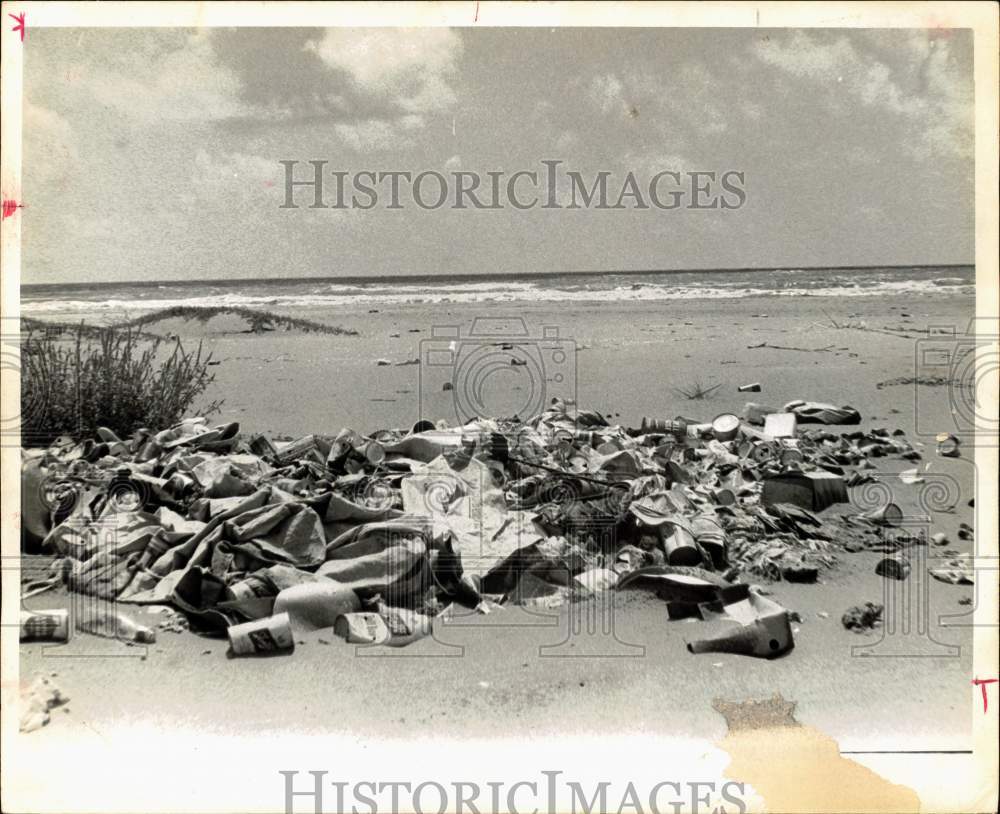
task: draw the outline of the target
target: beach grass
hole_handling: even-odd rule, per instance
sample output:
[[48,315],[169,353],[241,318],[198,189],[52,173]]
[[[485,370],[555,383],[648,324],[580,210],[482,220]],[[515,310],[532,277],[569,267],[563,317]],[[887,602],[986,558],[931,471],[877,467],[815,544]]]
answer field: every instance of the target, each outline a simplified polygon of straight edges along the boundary
[[698,378],[693,382],[686,386],[673,388],[674,392],[688,400],[704,400],[710,398],[715,391],[723,385],[719,384],[708,386],[704,385]]
[[282,329],[288,331],[298,330],[308,332],[347,336],[359,336],[358,332],[354,330],[310,320],[283,315],[272,312],[244,307],[232,306],[205,307],[201,306],[175,306],[169,308],[158,310],[122,323],[115,327],[141,328],[171,319],[180,319],[184,321],[196,321],[203,324],[218,316],[235,316],[243,319],[247,324],[249,333],[262,333]]
[[[204,352],[201,342],[191,351],[178,339],[151,338],[131,328],[98,328],[81,325],[58,332],[29,330],[23,338],[21,349],[21,401],[22,437],[26,446],[46,445],[63,434],[74,438],[93,437],[97,427],[108,427],[120,435],[126,435],[143,426],[158,430],[172,425],[185,416],[215,378],[209,371],[212,355]],[[199,407],[198,414],[209,415],[221,409],[221,400]]]
[[154,311],[135,318],[105,326],[93,325],[84,323],[50,322],[27,317],[21,318],[22,330],[44,332],[51,334],[62,333],[72,335],[80,333],[85,336],[98,337],[108,330],[131,330],[150,338],[163,338],[146,328],[173,319],[204,324],[217,317],[234,316],[245,321],[248,333],[264,333],[281,329],[287,331],[297,331],[343,336],[359,336],[358,331],[311,320],[287,316],[268,311],[233,306],[204,307],[200,306],[176,306]]

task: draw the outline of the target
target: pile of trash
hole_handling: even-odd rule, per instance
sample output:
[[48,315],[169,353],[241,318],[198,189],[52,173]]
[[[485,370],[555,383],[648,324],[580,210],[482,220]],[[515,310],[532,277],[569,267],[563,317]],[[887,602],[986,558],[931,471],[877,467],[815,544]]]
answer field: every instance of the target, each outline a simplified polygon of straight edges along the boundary
[[893,520],[890,508],[823,519],[818,514],[834,503],[848,503],[848,486],[870,476],[870,459],[887,454],[920,456],[899,434],[881,430],[838,435],[824,429],[799,430],[799,422],[855,422],[856,410],[798,401],[776,411],[749,403],[741,417],[726,413],[707,423],[684,418],[643,421],[640,428],[611,427],[602,415],[558,400],[531,419],[477,419],[459,427],[421,421],[409,429],[307,436],[278,447],[263,435],[243,436],[235,423],[213,427],[198,417],[159,432],[140,430],[126,440],[105,429],[82,443],[65,438],[46,449],[25,450],[22,475],[23,547],[60,556],[56,572],[70,590],[126,604],[168,606],[183,615],[160,627],[228,637],[234,654],[294,649],[296,630],[328,628],[349,641],[401,646],[430,633],[436,620],[458,606],[486,614],[513,604],[552,607],[614,590],[652,590],[666,601],[670,618],[730,619],[739,626],[728,638],[690,643],[692,653],[723,649],[771,658],[793,647],[787,612],[743,579],[814,582],[849,542],[860,549],[880,539],[878,527]]

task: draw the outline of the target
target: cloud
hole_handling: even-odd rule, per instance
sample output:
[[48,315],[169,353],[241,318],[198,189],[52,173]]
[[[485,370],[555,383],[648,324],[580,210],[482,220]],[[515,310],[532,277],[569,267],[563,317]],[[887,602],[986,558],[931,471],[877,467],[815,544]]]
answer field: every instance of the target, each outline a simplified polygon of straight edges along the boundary
[[455,104],[456,97],[447,79],[457,71],[457,62],[463,51],[462,39],[456,31],[446,28],[403,29],[398,28],[364,29],[327,28],[320,40],[307,42],[305,49],[313,52],[329,67],[346,73],[358,88],[390,103],[410,114],[431,113],[447,109]]
[[622,111],[626,108],[622,94],[625,86],[615,74],[604,74],[593,77],[588,90],[588,95],[591,101],[604,113],[615,111]]
[[202,122],[219,120],[238,115],[243,109],[239,101],[240,83],[236,76],[217,62],[210,43],[210,33],[202,31],[184,37],[170,48],[162,37],[155,46],[139,47],[120,51],[104,65],[94,65],[82,74],[80,83],[98,103],[142,124],[159,124],[165,122]]
[[413,123],[408,116],[395,121],[379,120],[375,119],[357,122],[334,124],[334,130],[344,144],[358,152],[406,147],[412,145],[412,140],[404,134],[405,130],[412,129]]
[[960,158],[971,157],[973,149],[973,103],[971,82],[948,41],[931,37],[921,31],[911,32],[908,37],[887,38],[877,33],[853,39],[843,35],[833,39],[800,31],[788,36],[773,35],[754,43],[753,52],[762,63],[792,77],[812,83],[829,109],[842,112],[859,104],[900,119],[908,126],[907,137],[901,146],[918,159],[942,154]]
[[672,68],[668,76],[658,75],[646,70],[625,70],[621,74],[611,73],[595,75],[587,89],[587,99],[604,114],[649,123],[662,136],[668,136],[674,144],[683,139],[680,130],[694,134],[700,139],[707,135],[718,135],[728,131],[730,114],[717,104],[721,83],[704,65],[686,62]]
[[23,114],[24,154],[25,163],[31,170],[24,175],[31,183],[44,187],[66,182],[68,173],[74,169],[78,162],[78,152],[72,127],[64,117],[49,109],[25,100]]

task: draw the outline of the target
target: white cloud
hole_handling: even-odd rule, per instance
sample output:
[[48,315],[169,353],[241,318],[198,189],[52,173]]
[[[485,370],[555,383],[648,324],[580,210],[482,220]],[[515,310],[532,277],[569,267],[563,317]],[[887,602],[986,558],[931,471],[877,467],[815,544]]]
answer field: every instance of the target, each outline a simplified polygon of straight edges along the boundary
[[[195,153],[192,169],[186,183],[176,193],[180,208],[171,203],[163,209],[183,210],[182,219],[190,216],[190,212],[212,213],[211,217],[216,217],[218,213],[241,213],[245,215],[258,216],[272,206],[277,206],[283,193],[284,168],[275,160],[243,152],[219,152],[200,147]],[[158,219],[176,221],[173,212],[157,212]]]
[[58,113],[25,100],[23,115],[24,149],[25,163],[30,169],[30,177],[26,171],[25,179],[31,183],[46,186],[59,183],[78,164],[78,152],[72,128],[68,121]]
[[[791,76],[827,86],[830,93],[828,101],[832,107],[842,107],[848,99],[901,118],[909,125],[909,136],[901,146],[917,157],[926,158],[934,153],[969,158],[973,150],[971,88],[945,41],[928,37],[924,31],[914,31],[906,40],[875,35],[868,38],[869,47],[859,49],[846,35],[828,43],[803,31],[786,38],[777,37],[755,43],[754,52],[759,60]],[[903,67],[894,69],[890,63],[903,61]],[[880,46],[873,54],[871,45]]]
[[620,79],[613,74],[596,75],[592,80],[588,92],[589,97],[598,107],[604,113],[624,110],[625,103],[622,94],[624,86]]
[[412,144],[412,140],[403,134],[402,130],[409,129],[402,124],[403,120],[399,119],[400,127],[396,122],[379,119],[371,119],[352,123],[339,123],[334,126],[334,130],[345,145],[359,152],[376,149],[390,149],[408,146]]
[[213,55],[209,32],[199,32],[186,37],[181,46],[173,50],[147,51],[138,48],[123,53],[107,66],[96,66],[85,72],[80,81],[99,103],[144,124],[156,124],[166,122],[198,122],[220,120],[237,114],[243,110],[238,99],[240,83],[234,74],[218,64]]
[[446,28],[404,29],[400,28],[360,29],[329,28],[320,41],[307,43],[306,48],[313,51],[330,67],[344,71],[363,90],[390,101],[411,115],[448,109],[457,100],[447,80],[457,69],[456,63],[463,51],[462,39],[456,31]]

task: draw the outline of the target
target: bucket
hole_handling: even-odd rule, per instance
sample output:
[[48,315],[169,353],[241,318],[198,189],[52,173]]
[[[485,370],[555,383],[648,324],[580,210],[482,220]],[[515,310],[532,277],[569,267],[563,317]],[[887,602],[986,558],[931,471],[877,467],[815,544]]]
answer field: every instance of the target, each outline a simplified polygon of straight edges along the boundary
[[273,609],[274,614],[287,614],[295,630],[313,630],[333,627],[338,616],[360,610],[361,602],[354,591],[330,580],[320,582],[313,582],[294,585],[284,589],[275,597]]
[[663,544],[666,552],[668,564],[673,565],[701,566],[703,562],[702,552],[698,547],[692,534],[685,528],[678,526],[673,526],[670,535],[664,535]]
[[903,515],[902,511],[896,504],[889,502],[882,506],[859,515],[877,525],[886,526],[899,526],[903,519]]
[[288,614],[282,613],[276,615],[229,627],[227,631],[232,651],[235,655],[250,655],[294,650],[294,640]]
[[50,610],[28,611],[24,610],[20,611],[20,641],[43,641],[66,642],[69,638],[69,612],[65,609],[54,609]]
[[712,423],[712,431],[715,438],[720,441],[729,441],[736,437],[740,424],[740,420],[736,415],[724,413],[716,417]]

